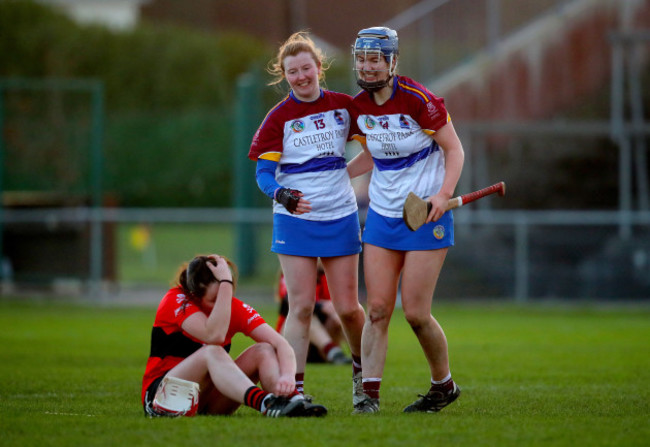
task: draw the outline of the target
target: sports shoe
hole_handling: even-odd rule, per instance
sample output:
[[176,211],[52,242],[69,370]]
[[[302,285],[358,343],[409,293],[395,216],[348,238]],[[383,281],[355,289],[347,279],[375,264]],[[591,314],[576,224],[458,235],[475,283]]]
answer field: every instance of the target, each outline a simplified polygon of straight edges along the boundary
[[303,402],[302,414],[299,414],[295,416],[308,417],[321,417],[326,415],[328,411],[326,407],[322,405],[312,403],[311,398],[306,398],[302,400]]
[[451,393],[446,394],[439,391],[430,391],[425,395],[419,395],[420,399],[417,400],[412,404],[402,410],[407,413],[410,412],[419,412],[434,413],[439,411],[456,400],[461,393],[461,389],[454,383],[454,387]]
[[303,398],[296,398],[288,399],[287,397],[271,395],[266,399],[265,404],[266,408],[263,414],[268,417],[317,417],[327,415],[327,409],[321,405],[313,404],[309,401]]
[[355,407],[368,397],[363,393],[362,372],[358,372],[353,375],[353,406]]
[[379,412],[379,399],[373,398],[367,397],[369,396],[364,395],[364,399],[354,406],[353,414],[358,414],[375,413]]

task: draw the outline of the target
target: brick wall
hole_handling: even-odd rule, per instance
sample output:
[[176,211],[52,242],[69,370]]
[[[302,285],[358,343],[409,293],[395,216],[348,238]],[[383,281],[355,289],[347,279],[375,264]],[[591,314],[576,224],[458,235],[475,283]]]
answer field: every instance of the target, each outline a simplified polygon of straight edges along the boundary
[[[432,90],[444,97],[456,120],[497,120],[501,119],[522,120],[551,118],[554,114],[580,102],[590,95],[599,94],[607,87],[611,74],[611,47],[608,37],[610,32],[620,29],[623,0],[590,0],[572,3],[560,13],[547,17],[506,41],[492,54],[487,53],[429,86]],[[634,0],[629,3],[633,6],[632,27],[650,29],[650,0]]]

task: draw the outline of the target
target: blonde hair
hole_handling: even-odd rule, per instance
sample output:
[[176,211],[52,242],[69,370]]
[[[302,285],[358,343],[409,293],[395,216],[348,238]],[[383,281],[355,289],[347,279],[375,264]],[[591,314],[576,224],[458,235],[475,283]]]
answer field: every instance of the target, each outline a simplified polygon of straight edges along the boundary
[[306,52],[310,53],[317,66],[321,67],[319,78],[319,83],[325,80],[325,72],[329,67],[329,63],[323,51],[317,47],[310,37],[308,31],[298,31],[290,36],[279,48],[275,58],[271,60],[267,68],[268,73],[275,78],[267,85],[277,85],[285,79],[284,70],[284,59],[289,56],[295,56],[302,52]]

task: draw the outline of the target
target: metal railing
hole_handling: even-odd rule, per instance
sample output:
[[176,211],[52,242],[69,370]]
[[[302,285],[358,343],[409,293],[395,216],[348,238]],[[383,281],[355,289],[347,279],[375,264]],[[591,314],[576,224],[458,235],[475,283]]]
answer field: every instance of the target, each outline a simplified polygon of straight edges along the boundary
[[[463,209],[456,212],[455,217],[459,246],[463,244],[464,234],[471,234],[477,226],[490,227],[512,227],[513,246],[508,248],[513,250],[512,265],[500,265],[501,269],[513,273],[514,283],[503,288],[513,291],[512,298],[520,303],[531,299],[530,286],[531,267],[530,250],[531,243],[539,244],[543,242],[534,240],[530,230],[533,227],[548,227],[571,226],[584,228],[590,226],[612,226],[627,225],[650,229],[650,211],[567,211],[485,210]],[[249,224],[272,224],[272,215],[270,209],[215,209],[203,208],[199,209],[167,208],[101,208],[80,207],[74,208],[24,209],[5,209],[2,224],[47,223],[53,226],[64,223],[94,224],[100,227],[107,223],[201,223],[242,225]],[[93,240],[90,246],[92,253],[89,260],[100,265],[91,266],[90,272],[102,272],[102,245]],[[96,283],[100,278],[90,276],[88,280],[92,290],[97,291]],[[647,255],[647,266],[641,266],[650,272],[650,251]],[[573,249],[569,246],[565,248],[568,252]],[[650,287],[646,297],[650,298]]]

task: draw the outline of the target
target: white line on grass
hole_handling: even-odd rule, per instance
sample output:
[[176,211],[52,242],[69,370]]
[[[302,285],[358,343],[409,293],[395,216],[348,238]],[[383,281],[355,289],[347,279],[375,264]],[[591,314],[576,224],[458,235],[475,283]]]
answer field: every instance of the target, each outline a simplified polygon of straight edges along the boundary
[[72,416],[82,416],[93,417],[96,415],[86,414],[69,413],[53,412],[46,411],[43,413],[53,415]]

